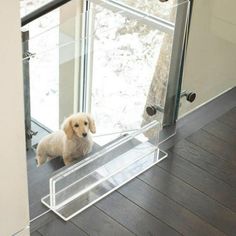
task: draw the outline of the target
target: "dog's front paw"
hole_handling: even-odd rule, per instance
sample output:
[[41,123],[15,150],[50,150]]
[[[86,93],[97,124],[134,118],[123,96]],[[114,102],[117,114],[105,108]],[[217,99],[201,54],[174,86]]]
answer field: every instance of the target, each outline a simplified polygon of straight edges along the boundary
[[71,164],[74,160],[73,158],[69,157],[65,157],[64,159],[63,157],[64,164],[67,166]]
[[37,166],[38,167],[45,163],[45,158],[41,156],[37,155],[35,158]]

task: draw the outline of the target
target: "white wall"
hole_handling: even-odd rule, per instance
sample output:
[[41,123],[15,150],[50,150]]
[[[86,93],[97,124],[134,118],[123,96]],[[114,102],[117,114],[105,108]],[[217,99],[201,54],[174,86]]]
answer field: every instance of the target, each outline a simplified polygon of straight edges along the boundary
[[184,115],[186,113],[230,88],[236,85],[236,13],[235,15],[236,4],[236,0],[194,0],[193,12],[192,17],[187,55],[182,89],[185,90],[195,91],[197,94],[197,100],[192,104],[184,101],[181,102],[180,115]]
[[[26,164],[25,142],[24,139],[24,123],[23,100],[23,84],[21,59],[20,28],[19,1],[2,0],[1,2],[0,13],[0,27],[1,31],[0,42],[0,124],[0,196],[0,236],[7,236],[11,235],[27,226],[29,221],[28,204],[27,179]],[[29,235],[26,229],[21,235]]]

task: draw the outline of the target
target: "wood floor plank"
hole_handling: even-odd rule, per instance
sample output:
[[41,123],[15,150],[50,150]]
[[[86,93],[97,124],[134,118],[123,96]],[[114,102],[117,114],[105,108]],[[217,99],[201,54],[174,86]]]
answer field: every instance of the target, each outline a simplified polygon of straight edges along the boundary
[[43,235],[38,232],[39,231],[35,231],[31,233],[30,232],[30,236],[41,236]]
[[66,222],[59,219],[54,219],[53,221],[47,224],[46,224],[37,230],[44,236],[67,236],[65,235],[72,236],[83,236],[88,235],[83,231],[70,222]]
[[230,210],[226,208],[217,202],[208,197],[204,194],[177,178],[173,176],[158,166],[156,165],[147,171],[143,174],[139,176],[139,178],[171,199],[189,210],[193,213],[198,216],[205,221],[221,231],[229,235],[235,236],[236,228],[236,214]]
[[33,219],[47,212],[48,210],[48,208],[41,203],[41,198],[39,198],[38,201],[37,201],[32,204],[30,204],[30,219]]
[[236,188],[236,167],[225,160],[214,155],[206,151],[192,143],[191,143],[186,140],[182,140],[175,145],[170,150],[175,153],[179,155],[186,160],[187,160],[201,168],[216,177],[233,187]]
[[35,203],[30,205],[30,219],[33,219],[47,212],[48,210],[48,208],[44,205],[41,203],[41,199],[40,201],[36,202]]
[[108,216],[99,209],[94,206],[92,206],[85,211],[71,219],[71,223],[72,222],[80,228],[91,236],[121,236],[128,236],[135,235],[117,222]]
[[33,149],[29,149],[28,151],[27,149],[27,168],[28,174],[32,169],[36,169],[37,167],[37,165],[35,159],[35,151]]
[[148,185],[139,179],[135,179],[129,183],[118,190],[120,193],[143,208],[162,221],[174,228],[175,230],[184,235],[199,236],[199,235],[204,236],[215,235],[213,236],[222,235],[226,235],[220,231],[204,221],[185,208],[175,202]]
[[223,159],[224,159],[234,165],[236,165],[236,147],[235,147],[212,135],[211,135],[203,130],[199,130],[192,135],[186,138],[189,142],[194,143],[194,144],[199,146],[205,150]]
[[48,195],[49,191],[49,183],[48,179],[44,179],[46,180],[43,180],[39,182],[34,186],[29,187],[29,204],[31,205],[35,203],[36,202],[41,201],[41,198],[47,195]]
[[63,162],[60,158],[56,159],[58,158],[51,160],[44,165],[37,167],[33,169],[28,172],[28,183],[30,188],[39,185],[37,184],[43,181],[47,181],[49,185],[49,178],[51,178],[53,176],[54,172],[63,167],[64,167],[64,163]]
[[141,236],[150,235],[166,235],[164,236],[173,235],[181,235],[173,229],[167,225],[163,223],[153,216],[127,199],[117,192],[114,192],[106,198],[97,203],[96,206],[118,222],[134,233],[138,235],[143,235]]
[[159,166],[185,182],[199,190],[207,195],[213,199],[214,199],[223,205],[236,212],[236,190],[227,184],[211,175],[206,172],[195,165],[185,160],[176,154],[168,151],[168,158],[164,161],[159,163],[158,166]]
[[236,129],[236,107],[234,107],[234,108],[224,114],[218,118],[218,120],[224,123],[234,129]]
[[42,215],[41,217],[34,219],[36,220],[31,220],[30,225],[30,232],[36,231],[41,227],[46,224],[50,223],[51,222],[55,219],[58,218],[56,214],[51,211],[47,212],[49,213]]
[[[225,141],[225,142],[234,146],[236,146],[236,129],[233,129],[227,125],[222,122],[216,120],[211,122],[202,128],[202,129],[215,136]],[[235,118],[235,122],[236,124],[236,120]]]

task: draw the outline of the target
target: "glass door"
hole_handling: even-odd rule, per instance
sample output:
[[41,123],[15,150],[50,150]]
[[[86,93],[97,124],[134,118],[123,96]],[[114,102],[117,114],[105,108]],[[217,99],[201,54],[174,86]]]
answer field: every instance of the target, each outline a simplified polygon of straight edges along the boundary
[[154,120],[158,120],[162,126],[173,125],[176,119],[175,118],[178,100],[178,93],[180,78],[180,69],[186,23],[188,11],[188,1],[177,1],[175,0],[163,2],[159,1],[149,1],[149,5],[141,1],[136,1],[128,0],[126,1],[90,1],[90,7],[96,10],[89,22],[88,29],[94,32],[94,37],[89,38],[88,45],[87,67],[88,71],[84,77],[85,90],[83,91],[84,95],[83,105],[80,109],[91,113],[95,117],[97,128],[97,134],[95,138],[98,144],[103,145],[124,134],[139,129],[143,126]]

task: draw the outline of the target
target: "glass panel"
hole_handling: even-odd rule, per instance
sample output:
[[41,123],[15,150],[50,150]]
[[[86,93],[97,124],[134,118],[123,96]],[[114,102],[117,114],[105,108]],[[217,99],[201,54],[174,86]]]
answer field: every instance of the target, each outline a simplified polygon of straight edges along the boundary
[[196,98],[193,103],[186,101],[186,96],[182,96],[179,113],[179,116],[184,116],[195,109],[236,85],[236,80],[235,76],[236,72],[235,62],[236,48],[236,31],[235,27],[236,21],[236,16],[234,12],[236,5],[236,1],[232,0],[227,1],[226,5],[224,1],[218,0],[213,1],[205,1],[204,3],[200,1],[195,1],[193,5],[191,24],[191,31],[189,32],[188,51],[185,62],[183,82],[182,87],[182,91],[186,91],[186,94],[192,93],[196,93]]
[[[70,62],[71,66],[70,65],[71,72],[68,76],[68,82],[74,80],[74,70],[72,67],[74,64],[76,57],[75,53],[76,49],[81,43],[83,39],[77,39],[78,35],[75,35],[75,31],[74,28],[79,25],[87,13],[82,13],[80,14],[76,11],[70,11],[70,17],[65,16],[67,8],[72,8],[74,4],[70,3],[36,20],[25,27],[30,32],[30,36],[29,40],[23,42],[23,47],[27,44],[29,53],[24,53],[23,58],[23,63],[29,63],[30,85],[31,109],[31,115],[33,119],[47,127],[49,129],[54,131],[59,129],[60,124],[66,115],[62,115],[60,120],[60,98],[63,99],[62,95],[66,97],[68,95],[63,92],[68,90],[65,88],[61,91],[60,87],[64,86],[66,87],[73,86],[75,85],[70,83],[62,85],[62,76],[65,81],[63,72]],[[77,61],[81,55],[81,54],[77,55]],[[70,87],[68,93],[72,92]],[[73,114],[73,109],[69,112]],[[49,22],[47,26],[45,22]]]
[[69,219],[118,188],[145,170],[158,162],[167,156],[165,153],[160,151],[157,145],[158,141],[159,125],[156,120],[141,129],[119,140],[113,144],[105,148],[101,151],[74,165],[59,173],[50,179],[50,195],[43,199],[43,203],[49,207],[65,220]]
[[[150,17],[151,13],[159,12],[166,16],[172,14],[172,19],[175,20],[177,9],[176,1],[170,1],[166,3],[157,2],[156,11],[152,8],[152,4],[156,4],[150,0],[150,5],[142,10],[144,3],[135,1],[117,1],[121,3],[125,2],[131,6],[143,11],[144,16],[140,19],[134,15],[127,14],[125,11],[117,12],[113,6],[107,5],[92,4],[93,9],[96,9],[94,17],[93,27],[97,29],[110,29],[101,33],[97,30],[91,42],[93,50],[90,55],[90,87],[88,92],[91,96],[88,106],[88,110],[94,115],[97,125],[99,141],[95,139],[101,146],[125,132],[134,130],[155,119],[162,121],[163,117],[163,113],[159,110],[155,116],[151,117],[146,113],[147,106],[157,105],[161,108],[164,108],[169,74],[175,24],[171,23],[166,24],[164,28],[160,27],[158,19],[154,20]],[[187,4],[187,1],[181,1],[181,4]]]

